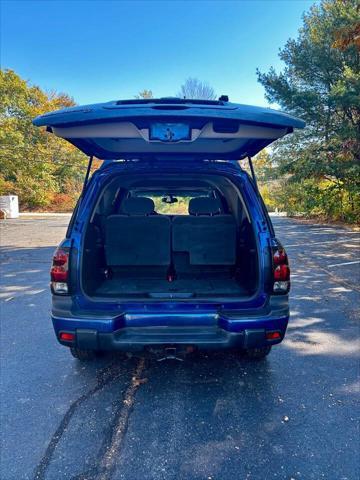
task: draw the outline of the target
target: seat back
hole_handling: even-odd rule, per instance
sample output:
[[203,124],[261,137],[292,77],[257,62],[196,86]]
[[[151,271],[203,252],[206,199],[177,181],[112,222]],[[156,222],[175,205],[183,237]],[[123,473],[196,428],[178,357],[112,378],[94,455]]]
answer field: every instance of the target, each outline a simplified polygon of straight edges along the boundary
[[189,204],[189,216],[178,216],[173,219],[172,238],[173,248],[174,252],[186,252],[189,256],[189,265],[195,265],[213,266],[220,265],[235,265],[236,261],[236,224],[232,215],[224,214],[220,214],[221,208],[220,202],[214,198],[199,197],[191,200]]
[[107,265],[112,266],[162,266],[167,267],[170,263],[170,237],[171,225],[170,220],[167,216],[154,215],[154,204],[151,199],[142,197],[135,197],[124,200],[121,207],[121,214],[108,216],[106,220],[105,233],[105,252]]

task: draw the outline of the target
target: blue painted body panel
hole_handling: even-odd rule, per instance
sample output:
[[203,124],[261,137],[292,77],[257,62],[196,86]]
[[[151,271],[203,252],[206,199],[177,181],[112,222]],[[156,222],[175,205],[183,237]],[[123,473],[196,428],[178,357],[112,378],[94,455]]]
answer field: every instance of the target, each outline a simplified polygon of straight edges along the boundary
[[[152,314],[136,313],[128,305],[129,313],[119,315],[114,317],[108,316],[101,316],[95,317],[92,315],[82,317],[78,316],[70,317],[60,317],[52,315],[53,324],[56,332],[63,331],[73,331],[77,329],[94,329],[103,333],[112,333],[120,329],[130,327],[165,327],[212,326],[217,327],[229,332],[238,332],[248,329],[263,328],[267,330],[278,330],[285,331],[289,319],[289,315],[275,315],[272,313],[254,317],[248,316],[243,312],[237,316],[228,317],[224,314],[223,316],[214,306],[212,313],[208,312],[197,312],[193,304],[191,309],[187,312],[171,314],[164,313],[154,311]],[[182,311],[181,306],[177,307],[178,312]]]
[[[167,109],[159,109],[155,103],[139,104],[117,104],[116,100],[110,102],[67,108],[61,110],[50,112],[35,118],[33,122],[35,126],[61,126],[70,124],[87,123],[122,119],[126,118],[139,117],[144,118],[156,115],[158,117],[167,117],[170,115],[180,114],[182,118],[206,117],[208,116],[276,126],[281,127],[304,128],[305,122],[284,112],[268,108],[233,103],[227,102],[223,105],[196,105],[189,103],[183,103],[185,109],[172,111]],[[170,108],[173,104],[170,99],[166,105]]]

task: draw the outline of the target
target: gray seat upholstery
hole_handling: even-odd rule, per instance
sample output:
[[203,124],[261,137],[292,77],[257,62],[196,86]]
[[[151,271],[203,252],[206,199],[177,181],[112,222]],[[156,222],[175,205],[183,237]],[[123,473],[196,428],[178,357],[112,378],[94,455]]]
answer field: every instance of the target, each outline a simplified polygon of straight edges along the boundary
[[134,216],[143,215],[150,215],[154,213],[155,206],[153,200],[149,198],[145,197],[131,197],[123,200],[121,207],[121,213],[125,215],[136,215]]
[[154,211],[154,204],[151,199],[143,197],[134,197],[123,200],[121,207],[121,213],[117,215],[111,215],[107,217],[105,228],[105,252],[107,265],[112,266],[166,266],[170,265],[170,249],[171,223],[169,218],[165,216],[153,215]]
[[216,198],[198,197],[191,200],[189,204],[189,216],[178,216],[173,219],[172,232],[172,242],[174,252],[187,252],[189,255],[189,261],[190,265],[234,265],[236,261],[236,224],[232,215],[225,214],[221,214],[221,204]]
[[219,200],[215,198],[207,197],[195,197],[190,200],[188,209],[190,215],[196,215],[194,216],[202,215],[211,216],[216,215],[221,213],[221,205]]

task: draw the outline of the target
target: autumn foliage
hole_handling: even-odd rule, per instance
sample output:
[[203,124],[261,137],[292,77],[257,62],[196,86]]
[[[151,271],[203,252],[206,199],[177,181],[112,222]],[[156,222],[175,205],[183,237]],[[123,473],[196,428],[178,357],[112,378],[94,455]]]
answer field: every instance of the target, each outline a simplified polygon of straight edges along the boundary
[[274,181],[270,196],[279,208],[289,212],[353,222],[360,221],[360,21],[360,6],[357,0],[325,0],[316,4],[304,15],[303,24],[297,39],[289,39],[279,55],[284,64],[284,71],[276,72],[273,68],[267,73],[258,72],[259,81],[264,86],[267,99],[272,103],[278,104],[284,110],[303,118],[307,124],[306,128],[277,142],[268,163],[273,167],[267,178]]
[[35,116],[50,111],[74,105],[73,99],[66,94],[53,92],[46,92],[22,79],[12,70],[1,70],[0,75],[0,195],[18,194],[21,210],[71,211],[81,190],[87,163],[87,158],[68,143],[32,125],[32,120]]

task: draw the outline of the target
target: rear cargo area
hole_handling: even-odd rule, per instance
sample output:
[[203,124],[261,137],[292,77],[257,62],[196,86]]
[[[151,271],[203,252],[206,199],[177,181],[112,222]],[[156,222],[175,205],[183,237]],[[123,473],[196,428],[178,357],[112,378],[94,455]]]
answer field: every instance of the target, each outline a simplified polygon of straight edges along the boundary
[[101,194],[87,227],[82,262],[82,287],[88,296],[100,298],[155,298],[172,299],[230,297],[238,298],[253,295],[257,286],[257,253],[252,226],[246,214],[246,209],[240,193],[233,184],[223,177],[213,176],[193,179],[182,176],[181,180],[173,176],[162,178],[122,178],[109,184]]
[[247,290],[241,287],[235,279],[223,277],[204,278],[184,279],[177,279],[171,282],[166,279],[152,278],[138,278],[132,279],[128,277],[116,276],[111,279],[104,280],[96,289],[94,293],[95,296],[101,296],[134,295],[159,297],[172,295],[185,298],[194,297],[215,295],[220,296],[232,296],[245,295]]

